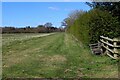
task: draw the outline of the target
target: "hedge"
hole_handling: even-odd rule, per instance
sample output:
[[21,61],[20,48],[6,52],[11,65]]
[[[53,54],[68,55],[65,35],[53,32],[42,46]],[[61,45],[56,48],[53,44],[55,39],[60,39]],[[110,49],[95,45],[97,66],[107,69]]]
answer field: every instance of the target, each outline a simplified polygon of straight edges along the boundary
[[96,43],[99,39],[100,35],[106,36],[112,38],[120,36],[120,23],[117,18],[112,16],[112,15],[105,11],[102,11],[97,9],[93,9],[81,15],[74,21],[74,24],[70,25],[68,23],[68,26],[67,31],[72,34],[79,40],[83,43],[88,45],[88,44],[92,43]]

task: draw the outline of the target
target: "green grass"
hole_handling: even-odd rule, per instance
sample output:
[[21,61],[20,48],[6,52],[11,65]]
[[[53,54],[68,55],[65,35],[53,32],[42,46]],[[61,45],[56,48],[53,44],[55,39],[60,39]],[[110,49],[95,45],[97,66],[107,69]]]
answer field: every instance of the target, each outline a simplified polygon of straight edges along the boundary
[[[3,78],[8,77],[18,77],[37,78],[77,78],[81,77],[86,78],[117,78],[118,76],[118,71],[117,60],[113,60],[107,56],[96,56],[91,54],[91,52],[88,47],[84,46],[82,43],[78,42],[70,35],[66,33],[56,33],[51,35],[43,37],[36,37],[27,39],[17,40],[10,42],[9,44],[3,45]],[[4,39],[4,34],[3,37]]]

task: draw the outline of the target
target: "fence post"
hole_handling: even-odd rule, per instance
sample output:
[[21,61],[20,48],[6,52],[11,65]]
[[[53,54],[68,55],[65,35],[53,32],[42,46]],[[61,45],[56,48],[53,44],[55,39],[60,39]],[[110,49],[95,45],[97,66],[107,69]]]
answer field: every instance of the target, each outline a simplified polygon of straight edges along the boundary
[[113,42],[114,50],[113,48],[114,53],[118,53],[117,48],[116,50],[117,43],[117,39],[115,38],[114,37]]
[[[102,49],[101,47],[102,55],[107,55],[105,54],[104,54]],[[103,38],[101,38],[102,36],[100,37],[100,41],[104,41],[103,40]],[[105,45],[101,42],[101,46],[103,46]]]
[[[109,52],[106,48],[106,53],[109,54]],[[110,48],[108,47],[110,46],[106,45],[107,48]],[[108,40],[105,41],[108,43]],[[108,37],[107,36],[107,38],[108,38]]]
[[114,57],[117,58],[118,55],[115,53],[119,53],[118,52],[116,48],[117,44],[117,39],[115,38],[114,37],[113,42],[114,50],[113,48],[114,53]]

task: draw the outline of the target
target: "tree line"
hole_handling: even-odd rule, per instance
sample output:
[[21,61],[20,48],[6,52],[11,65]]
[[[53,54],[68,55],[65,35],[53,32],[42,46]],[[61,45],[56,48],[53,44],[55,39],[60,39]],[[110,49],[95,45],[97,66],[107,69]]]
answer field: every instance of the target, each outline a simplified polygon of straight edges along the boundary
[[120,37],[120,12],[119,14],[120,10],[120,2],[93,2],[91,3],[85,3],[91,7],[91,10],[87,11],[79,10],[72,11],[68,16],[68,17],[63,20],[62,25],[65,26],[66,26],[66,32],[67,32],[73,35],[79,40],[83,43],[89,45],[87,44],[99,42],[97,41],[99,40],[101,35],[106,36],[112,38],[116,37]]
[[65,30],[63,28],[59,28],[55,27],[52,26],[52,23],[49,22],[43,25],[38,25],[37,27],[33,27],[27,26],[23,28],[18,28],[12,27],[6,26],[8,27],[1,27],[2,31],[2,33],[44,33],[57,32],[62,32]]

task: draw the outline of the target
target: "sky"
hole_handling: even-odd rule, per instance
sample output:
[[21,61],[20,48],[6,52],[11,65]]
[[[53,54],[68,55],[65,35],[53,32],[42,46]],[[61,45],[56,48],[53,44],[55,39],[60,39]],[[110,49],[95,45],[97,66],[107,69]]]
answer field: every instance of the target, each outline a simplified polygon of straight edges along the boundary
[[38,25],[44,25],[46,22],[50,22],[54,25],[52,26],[60,27],[62,21],[67,17],[68,17],[68,15],[71,11],[76,10],[83,10],[87,11],[91,9],[90,8],[89,6],[84,3],[86,2],[2,2],[2,26],[6,26],[23,27],[27,26],[36,27]]

